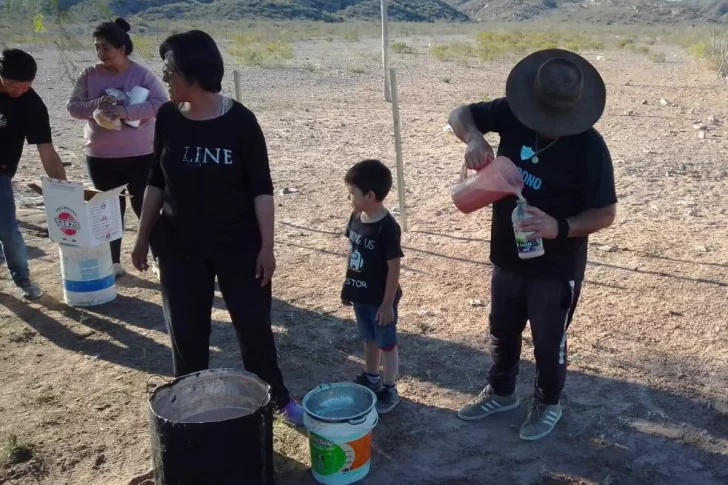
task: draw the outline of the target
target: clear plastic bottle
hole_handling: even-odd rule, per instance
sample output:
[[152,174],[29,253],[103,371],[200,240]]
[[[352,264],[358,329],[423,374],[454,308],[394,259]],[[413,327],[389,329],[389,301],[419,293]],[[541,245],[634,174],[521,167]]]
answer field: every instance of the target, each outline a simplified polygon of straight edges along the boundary
[[543,246],[543,242],[541,238],[533,240],[529,239],[533,232],[525,232],[519,231],[516,227],[517,224],[532,217],[526,212],[527,202],[525,198],[519,197],[517,201],[517,205],[512,214],[512,221],[514,228],[515,239],[518,251],[519,258],[524,259],[529,259],[542,256],[545,252]]

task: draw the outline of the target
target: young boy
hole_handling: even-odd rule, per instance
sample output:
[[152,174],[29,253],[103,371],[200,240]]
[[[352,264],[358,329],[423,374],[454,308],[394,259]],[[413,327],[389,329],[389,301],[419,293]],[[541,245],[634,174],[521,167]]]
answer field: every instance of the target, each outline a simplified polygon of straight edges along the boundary
[[[367,387],[377,394],[377,410],[379,414],[387,414],[395,408],[400,401],[395,385],[399,364],[396,329],[398,304],[402,294],[399,284],[400,268],[400,258],[404,257],[400,245],[401,229],[383,203],[392,186],[392,178],[390,170],[378,160],[365,160],[356,164],[346,173],[345,180],[353,210],[345,233],[349,241],[346,278],[341,295],[342,303],[353,307],[360,333],[365,343],[366,371],[355,379],[356,383]],[[384,374],[380,376],[380,363]]]

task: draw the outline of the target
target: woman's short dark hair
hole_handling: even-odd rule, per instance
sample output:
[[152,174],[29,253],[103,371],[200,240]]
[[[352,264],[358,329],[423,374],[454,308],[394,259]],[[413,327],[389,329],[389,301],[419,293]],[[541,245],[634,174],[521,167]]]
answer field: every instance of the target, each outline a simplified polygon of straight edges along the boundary
[[365,195],[369,192],[373,192],[377,201],[383,201],[386,197],[391,189],[393,181],[390,169],[384,165],[381,161],[373,159],[367,159],[356,164],[349,169],[345,176],[345,183],[353,186],[357,188]]
[[37,64],[33,56],[19,49],[4,49],[0,58],[0,76],[10,80],[22,82],[29,82],[34,80],[37,73]]
[[172,53],[176,71],[180,74],[190,83],[196,82],[206,92],[219,93],[222,89],[222,81],[224,74],[224,64],[222,56],[213,38],[205,32],[198,30],[193,30],[183,33],[175,34],[167,38],[160,46],[159,54],[164,61],[168,53]]
[[122,18],[118,18],[113,22],[105,22],[98,25],[93,33],[93,38],[103,38],[114,47],[118,49],[124,47],[126,55],[131,55],[134,47],[131,38],[128,33],[131,27],[129,23]]

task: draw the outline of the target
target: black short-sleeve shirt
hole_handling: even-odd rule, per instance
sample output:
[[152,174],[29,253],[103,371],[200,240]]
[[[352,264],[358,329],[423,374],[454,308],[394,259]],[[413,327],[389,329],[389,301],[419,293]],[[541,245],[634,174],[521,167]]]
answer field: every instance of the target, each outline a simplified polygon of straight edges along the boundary
[[[360,213],[353,213],[350,218],[345,231],[345,235],[349,240],[351,254],[341,295],[342,299],[359,304],[377,306],[381,305],[384,299],[387,278],[389,270],[388,261],[404,257],[401,247],[401,228],[390,213],[379,221],[371,223],[362,222]],[[395,304],[399,302],[402,292],[398,287],[395,297]]]
[[[523,195],[530,205],[538,208],[555,217],[572,217],[587,209],[607,207],[617,202],[611,156],[602,136],[593,128],[577,135],[560,138],[535,158],[531,155],[547,146],[550,142],[522,124],[513,113],[504,97],[488,102],[472,104],[470,109],[478,129],[483,133],[494,132],[501,136],[497,154],[508,157],[518,168],[524,181]],[[587,255],[588,237],[569,238],[564,241],[544,240],[545,256],[522,261],[518,256],[511,218],[511,214],[515,206],[516,197],[508,197],[493,204],[490,260],[501,268],[544,279],[581,281],[584,277]]]
[[255,210],[254,199],[261,195],[274,195],[265,138],[255,115],[237,101],[228,112],[217,118],[205,121],[188,120],[171,101],[158,110],[155,128],[155,161],[150,172],[148,184],[164,190],[163,223],[166,248],[211,257],[227,252],[258,251],[260,244],[260,230]]
[[26,141],[32,145],[51,143],[52,139],[48,110],[39,95],[32,88],[20,97],[14,98],[4,93],[0,93],[0,173],[7,174],[14,176],[21,158],[24,145]]

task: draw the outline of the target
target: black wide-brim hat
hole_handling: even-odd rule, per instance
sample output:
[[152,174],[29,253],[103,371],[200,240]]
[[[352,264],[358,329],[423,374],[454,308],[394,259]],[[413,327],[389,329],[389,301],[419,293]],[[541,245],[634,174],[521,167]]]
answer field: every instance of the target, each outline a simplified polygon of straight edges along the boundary
[[535,52],[522,59],[510,72],[506,85],[506,98],[511,109],[517,118],[527,127],[546,136],[559,137],[579,134],[593,127],[603,114],[606,103],[606,88],[602,78],[594,66],[582,57],[572,52],[560,49],[548,49]]

